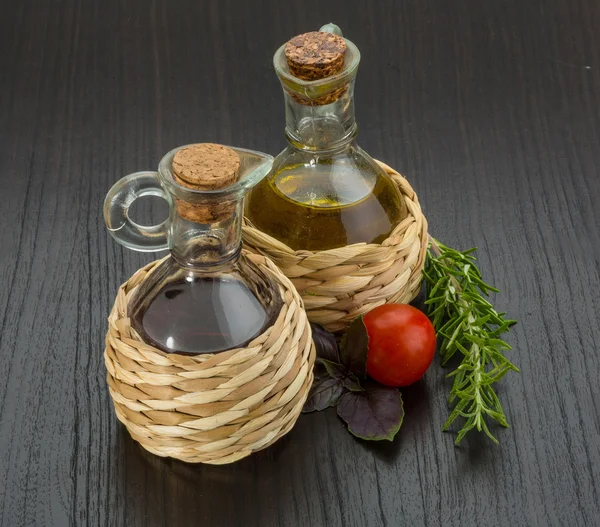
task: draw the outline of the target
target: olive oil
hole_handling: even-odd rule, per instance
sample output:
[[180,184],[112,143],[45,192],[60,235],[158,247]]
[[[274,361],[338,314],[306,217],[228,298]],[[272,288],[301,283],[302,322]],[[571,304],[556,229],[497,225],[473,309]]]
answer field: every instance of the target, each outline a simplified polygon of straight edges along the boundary
[[392,181],[384,172],[378,173],[378,166],[358,167],[353,163],[328,163],[322,164],[309,163],[286,166],[264,179],[247,197],[246,215],[255,227],[275,238],[295,250],[320,251],[362,242],[381,243],[406,215],[406,205]]

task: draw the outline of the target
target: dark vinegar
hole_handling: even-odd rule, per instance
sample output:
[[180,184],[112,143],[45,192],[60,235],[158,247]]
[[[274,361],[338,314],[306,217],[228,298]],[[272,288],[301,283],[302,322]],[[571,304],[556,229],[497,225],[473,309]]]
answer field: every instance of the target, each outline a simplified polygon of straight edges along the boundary
[[183,281],[168,284],[161,289],[145,310],[139,310],[133,317],[134,327],[143,333],[149,342],[167,352],[176,351],[180,353],[197,354],[221,351],[245,345],[262,332],[269,320],[266,311],[254,294],[243,281],[225,276],[206,278],[190,277]]

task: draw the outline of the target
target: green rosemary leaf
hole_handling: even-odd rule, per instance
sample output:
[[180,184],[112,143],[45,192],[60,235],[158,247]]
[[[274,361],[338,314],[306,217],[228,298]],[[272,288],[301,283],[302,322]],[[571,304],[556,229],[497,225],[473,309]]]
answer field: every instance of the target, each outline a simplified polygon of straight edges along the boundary
[[499,442],[496,437],[493,436],[489,430],[484,420],[481,420],[482,426],[484,432],[494,443],[499,444]]
[[467,399],[463,399],[457,404],[442,427],[443,430],[447,430],[455,420],[457,418],[461,415],[462,410],[465,408],[469,401]]
[[440,351],[442,365],[446,365],[452,358],[458,356],[461,363],[446,376],[453,380],[448,402],[453,408],[442,428],[447,431],[452,424],[461,419],[462,424],[455,441],[458,445],[468,432],[474,429],[484,433],[494,442],[498,442],[489,429],[487,420],[496,422],[502,426],[509,427],[500,402],[493,386],[510,371],[519,372],[518,368],[507,359],[503,353],[511,348],[501,337],[516,321],[505,318],[505,313],[498,313],[486,297],[492,292],[499,292],[496,288],[483,280],[474,255],[475,248],[461,252],[446,246],[431,237],[424,276],[428,291],[427,305],[432,322],[441,340]]
[[492,314],[489,314],[489,313],[485,315],[480,317],[472,323],[474,324],[472,325],[481,326],[486,325],[492,316]]
[[469,431],[475,427],[475,418],[471,418],[466,421],[466,422],[462,428],[459,432],[455,441],[455,443],[457,446],[460,442]]

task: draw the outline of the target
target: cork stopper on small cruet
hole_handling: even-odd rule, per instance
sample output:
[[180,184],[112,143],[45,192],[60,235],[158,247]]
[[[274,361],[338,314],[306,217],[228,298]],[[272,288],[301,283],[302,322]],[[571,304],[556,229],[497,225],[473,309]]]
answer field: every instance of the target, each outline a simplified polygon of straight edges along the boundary
[[[195,190],[216,190],[230,186],[236,182],[239,176],[240,159],[235,151],[222,145],[207,143],[199,143],[183,148],[176,153],[173,159],[172,166],[175,180],[182,186]],[[216,201],[197,203],[175,199],[177,210],[180,216],[187,220],[202,223],[213,223],[222,220],[234,213],[236,203],[229,201]]]

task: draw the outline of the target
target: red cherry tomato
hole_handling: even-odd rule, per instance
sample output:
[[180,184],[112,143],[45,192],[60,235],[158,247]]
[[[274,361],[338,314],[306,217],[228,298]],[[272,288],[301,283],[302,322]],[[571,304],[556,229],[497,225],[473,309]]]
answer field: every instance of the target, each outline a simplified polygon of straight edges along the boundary
[[369,340],[367,360],[367,373],[374,380],[386,386],[397,387],[407,386],[422,378],[432,361],[436,350],[436,336],[434,328],[427,316],[416,308],[403,304],[388,304],[377,307],[365,315],[363,319],[369,336]]

